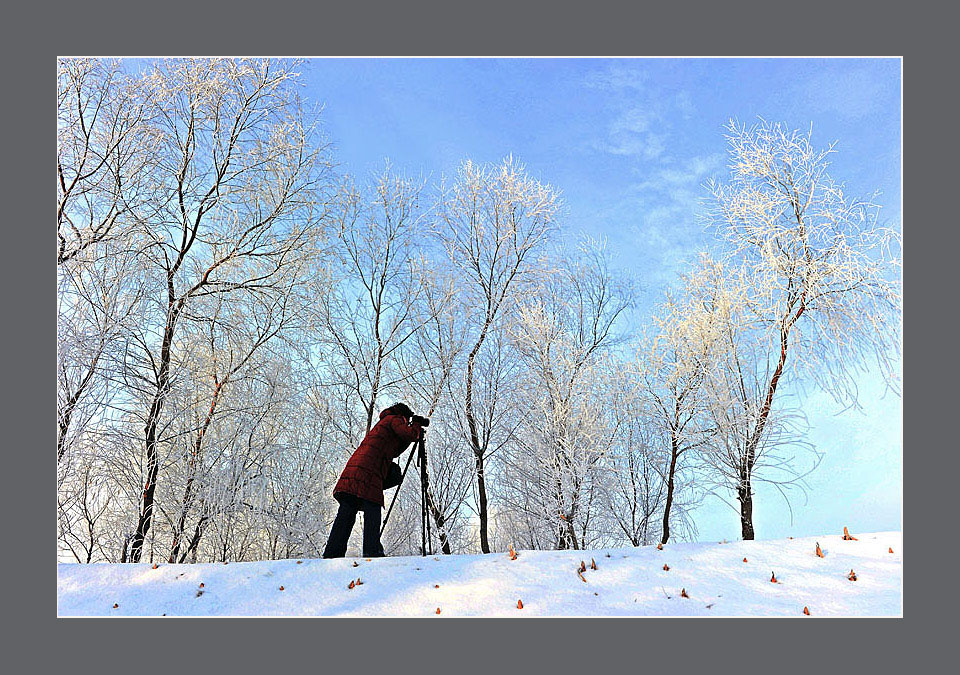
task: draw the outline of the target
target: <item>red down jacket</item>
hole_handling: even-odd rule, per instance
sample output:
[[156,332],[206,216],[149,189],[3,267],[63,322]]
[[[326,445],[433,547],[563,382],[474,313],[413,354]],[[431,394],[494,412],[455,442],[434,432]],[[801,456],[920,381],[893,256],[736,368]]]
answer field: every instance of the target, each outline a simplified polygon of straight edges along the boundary
[[422,427],[417,423],[408,424],[407,419],[388,407],[380,413],[380,419],[370,430],[348,461],[334,489],[334,494],[346,493],[384,506],[383,482],[389,470],[391,460],[399,456],[411,443],[419,438]]

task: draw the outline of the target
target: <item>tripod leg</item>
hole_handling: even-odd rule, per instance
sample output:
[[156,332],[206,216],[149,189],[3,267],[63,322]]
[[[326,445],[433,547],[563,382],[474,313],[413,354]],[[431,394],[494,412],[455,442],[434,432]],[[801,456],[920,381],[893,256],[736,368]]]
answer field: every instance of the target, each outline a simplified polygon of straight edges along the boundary
[[381,537],[385,529],[385,527],[388,521],[397,498],[408,468],[415,454],[412,450],[403,471],[401,475],[400,483],[396,488],[393,498],[381,525],[380,532]]
[[432,540],[430,523],[428,509],[429,487],[429,481],[427,469],[427,459],[424,438],[422,434],[418,442],[418,460],[420,464],[421,474],[421,505],[422,539],[422,547],[423,555],[432,555]]

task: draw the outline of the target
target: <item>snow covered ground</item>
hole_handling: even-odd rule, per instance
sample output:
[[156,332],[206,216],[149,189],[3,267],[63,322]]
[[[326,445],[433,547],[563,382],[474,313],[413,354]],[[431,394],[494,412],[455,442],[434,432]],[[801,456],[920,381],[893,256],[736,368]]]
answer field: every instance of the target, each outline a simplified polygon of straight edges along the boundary
[[[324,560],[308,559],[242,563],[178,565],[125,564],[58,564],[58,616],[280,616],[453,617],[482,616],[530,617],[541,616],[778,616],[801,617],[806,606],[812,616],[902,616],[902,536],[901,532],[853,533],[857,541],[844,541],[840,535],[765,541],[717,543],[681,543],[639,548],[584,551],[519,551],[516,560],[505,554]],[[815,555],[818,541],[825,557]],[[587,571],[577,574],[583,560]],[[847,579],[852,569],[857,580]]]

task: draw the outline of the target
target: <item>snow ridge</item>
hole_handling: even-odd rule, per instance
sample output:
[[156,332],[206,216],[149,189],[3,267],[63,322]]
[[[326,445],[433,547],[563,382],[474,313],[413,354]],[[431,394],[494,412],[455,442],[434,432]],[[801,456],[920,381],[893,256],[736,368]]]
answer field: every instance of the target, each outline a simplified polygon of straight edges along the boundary
[[474,555],[323,560],[313,559],[183,565],[163,564],[58,564],[58,616],[338,616],[399,617],[674,616],[775,616],[802,617],[843,616],[902,616],[902,536],[901,532],[852,533],[856,540],[844,540],[841,535],[747,542],[683,543],[636,548],[581,551],[527,551]]

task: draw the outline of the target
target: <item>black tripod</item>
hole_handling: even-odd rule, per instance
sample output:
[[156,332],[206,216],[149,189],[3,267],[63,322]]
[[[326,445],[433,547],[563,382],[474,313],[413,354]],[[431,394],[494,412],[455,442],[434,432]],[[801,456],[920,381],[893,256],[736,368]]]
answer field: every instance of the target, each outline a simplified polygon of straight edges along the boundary
[[425,430],[421,430],[421,434],[410,454],[407,462],[401,475],[401,479],[389,508],[384,518],[380,533],[382,536],[406,474],[411,462],[416,454],[420,468],[421,486],[421,554],[424,556],[433,554],[432,545],[431,529],[427,505],[429,497],[427,466],[427,458],[424,439]]

